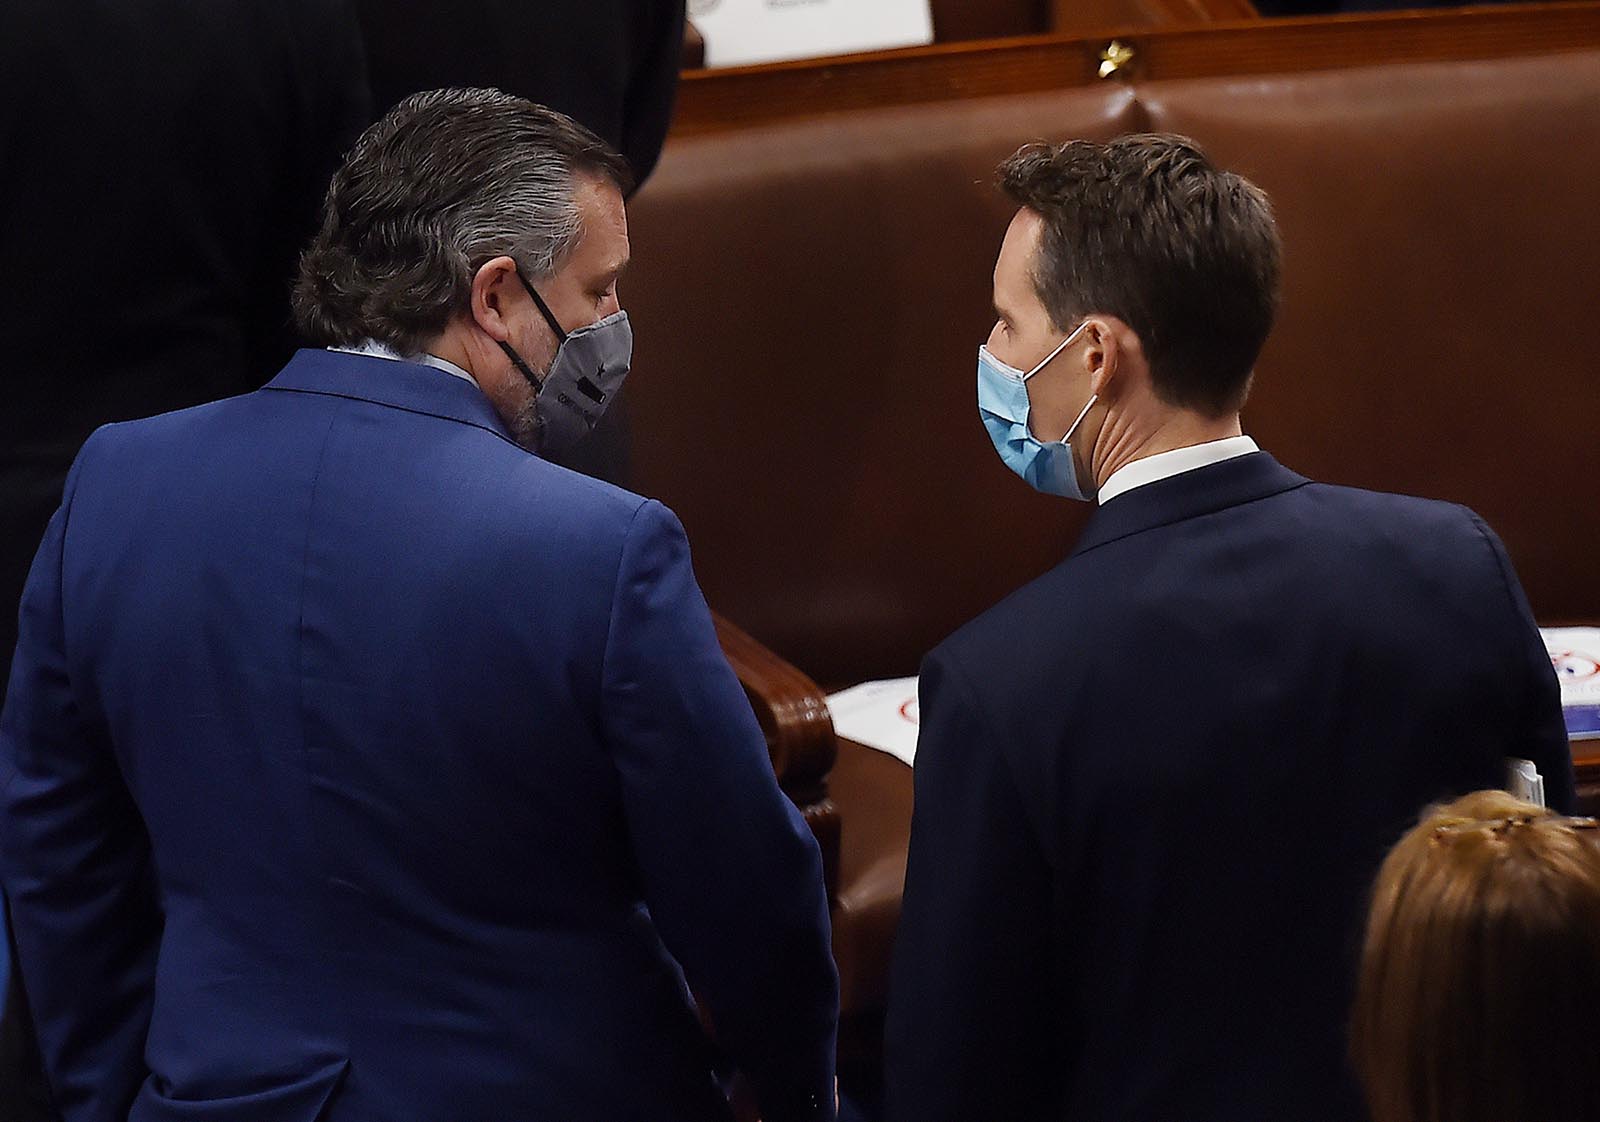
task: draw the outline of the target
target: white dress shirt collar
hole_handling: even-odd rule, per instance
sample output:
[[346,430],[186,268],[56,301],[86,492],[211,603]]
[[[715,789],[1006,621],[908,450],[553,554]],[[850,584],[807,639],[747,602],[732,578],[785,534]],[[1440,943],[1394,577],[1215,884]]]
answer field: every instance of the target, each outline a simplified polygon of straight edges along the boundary
[[469,382],[476,388],[481,388],[471,374],[457,365],[439,357],[424,352],[406,357],[384,344],[372,339],[366,339],[356,346],[350,347],[331,346],[325,349],[336,352],[362,355],[396,361],[402,361],[429,366]]
[[1242,435],[1212,441],[1155,454],[1126,464],[1113,473],[1098,490],[1097,502],[1103,504],[1131,490],[1183,473],[1258,451],[1258,446],[1252,438]]

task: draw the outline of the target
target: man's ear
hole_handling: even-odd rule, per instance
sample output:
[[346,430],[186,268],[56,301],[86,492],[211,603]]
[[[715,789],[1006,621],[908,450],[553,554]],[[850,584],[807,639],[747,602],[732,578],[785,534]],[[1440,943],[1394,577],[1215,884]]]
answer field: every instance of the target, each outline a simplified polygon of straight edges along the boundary
[[507,342],[510,338],[510,328],[507,316],[517,296],[523,294],[516,273],[517,266],[510,256],[500,256],[490,260],[480,267],[473,277],[471,293],[471,314],[474,321],[495,342]]
[[1118,388],[1124,345],[1121,332],[1127,327],[1113,318],[1096,315],[1087,318],[1084,330],[1088,341],[1084,351],[1084,362],[1090,378],[1090,391],[1103,399]]

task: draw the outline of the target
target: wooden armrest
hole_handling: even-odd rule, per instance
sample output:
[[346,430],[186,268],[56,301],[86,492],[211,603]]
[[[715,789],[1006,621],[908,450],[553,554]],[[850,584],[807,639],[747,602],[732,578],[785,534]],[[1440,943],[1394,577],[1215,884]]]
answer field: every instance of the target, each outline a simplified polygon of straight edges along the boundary
[[713,618],[721,648],[745,690],[767,742],[769,753],[780,787],[802,812],[820,843],[830,903],[836,899],[840,826],[838,814],[828,796],[828,778],[836,760],[837,742],[825,695],[808,676],[715,612]]

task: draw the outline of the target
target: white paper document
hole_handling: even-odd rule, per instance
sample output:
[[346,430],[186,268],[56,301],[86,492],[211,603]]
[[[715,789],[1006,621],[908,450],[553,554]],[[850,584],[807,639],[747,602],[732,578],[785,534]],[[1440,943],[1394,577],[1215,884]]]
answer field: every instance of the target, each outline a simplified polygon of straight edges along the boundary
[[828,703],[836,733],[840,736],[887,753],[911,766],[915,753],[919,726],[917,676],[904,678],[870,681],[828,696]]
[[1533,761],[1519,758],[1507,758],[1507,778],[1506,791],[1516,797],[1540,807],[1546,806],[1544,782]]
[[933,40],[930,0],[688,0],[688,15],[704,37],[706,66],[717,67],[806,58],[927,44]]
[[1573,739],[1600,739],[1600,627],[1572,627],[1567,628],[1542,628],[1541,633],[1561,685],[1561,699],[1569,736]]

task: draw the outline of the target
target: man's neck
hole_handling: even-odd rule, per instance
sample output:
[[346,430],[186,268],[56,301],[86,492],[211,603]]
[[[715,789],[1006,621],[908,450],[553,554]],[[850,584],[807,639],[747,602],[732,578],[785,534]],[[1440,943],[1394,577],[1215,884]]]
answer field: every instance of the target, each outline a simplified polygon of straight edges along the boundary
[[1093,450],[1091,464],[1096,486],[1102,486],[1116,471],[1130,463],[1169,451],[1242,435],[1240,415],[1236,412],[1212,419],[1185,409],[1165,408],[1151,414],[1127,416],[1109,420],[1099,433]]
[[474,356],[466,346],[450,331],[446,331],[428,342],[425,349],[428,353],[448,361],[469,372],[477,381],[479,372],[474,368]]

